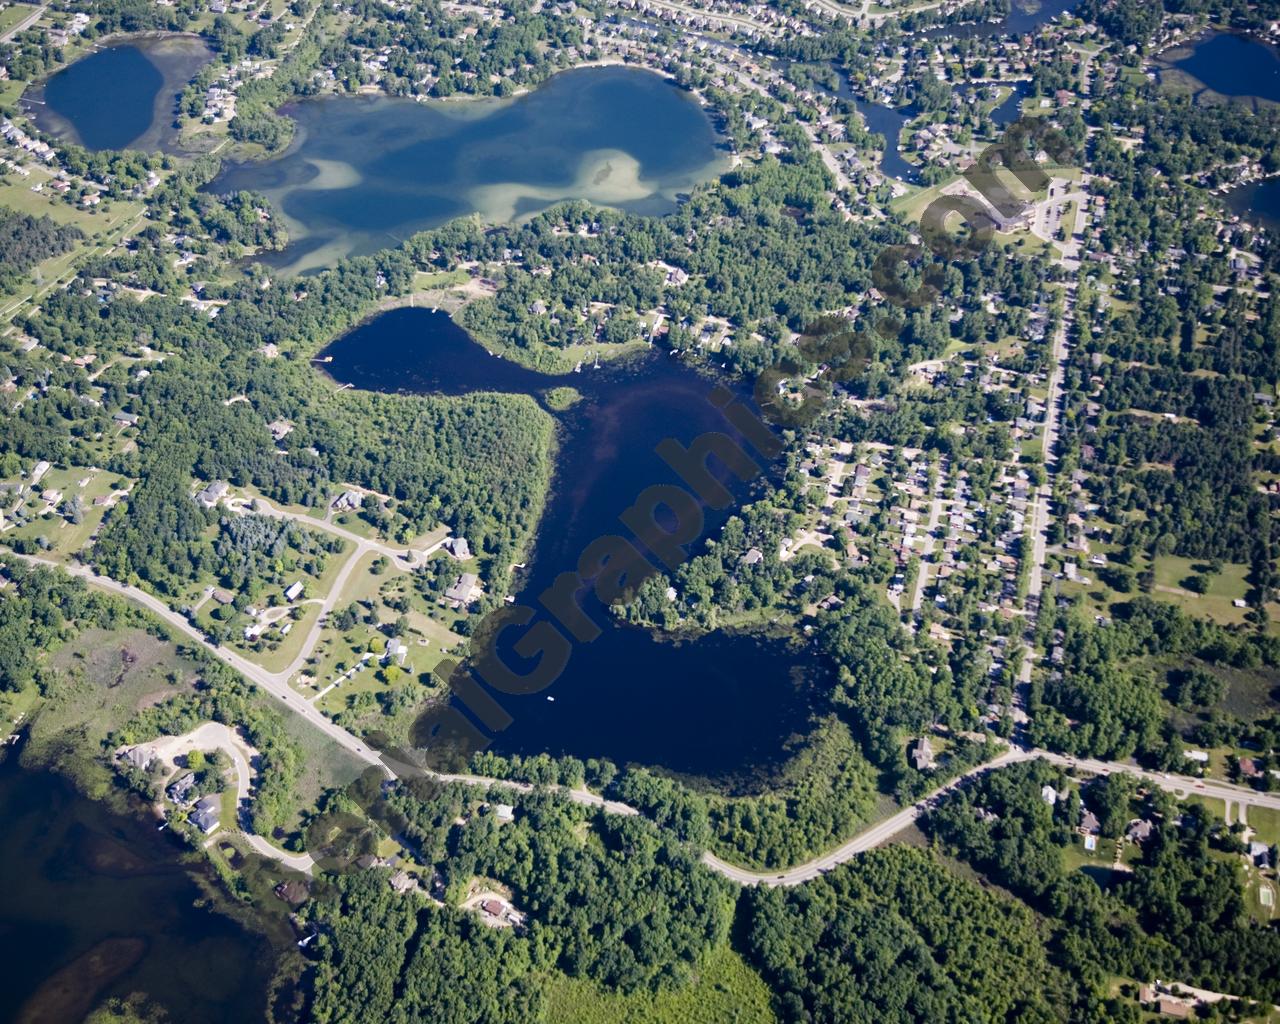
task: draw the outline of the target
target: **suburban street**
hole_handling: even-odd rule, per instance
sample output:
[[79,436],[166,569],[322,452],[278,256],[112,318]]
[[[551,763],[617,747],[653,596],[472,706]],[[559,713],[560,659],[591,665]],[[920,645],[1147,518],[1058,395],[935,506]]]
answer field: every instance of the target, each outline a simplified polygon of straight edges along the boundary
[[1030,620],[1014,699],[1013,716],[1016,723],[1023,724],[1027,721],[1026,701],[1036,654],[1031,638],[1031,628],[1039,611],[1047,549],[1047,534],[1054,476],[1057,464],[1056,449],[1064,400],[1062,387],[1064,367],[1069,351],[1067,340],[1069,327],[1073,320],[1076,283],[1073,279],[1065,284],[1063,317],[1053,337],[1052,366],[1048,380],[1041,454],[1045,473],[1045,482],[1034,491],[1029,526],[1031,550],[1025,606]]
[[914,804],[873,825],[832,851],[782,872],[761,872],[742,868],[724,861],[709,852],[703,854],[702,861],[712,870],[741,885],[795,886],[811,880],[858,855],[885,843],[916,822],[930,805],[940,796],[971,778],[1015,763],[1039,758],[1061,767],[1103,776],[1119,772],[1133,775],[1144,783],[1164,789],[1180,797],[1197,795],[1232,803],[1280,810],[1280,793],[1264,793],[1229,784],[1147,771],[1135,765],[1062,755],[1040,750],[1013,748],[994,760],[973,768]]
[[924,592],[928,586],[929,576],[929,569],[937,542],[936,534],[939,527],[944,501],[943,493],[944,475],[939,471],[931,500],[928,519],[924,533],[924,543],[911,599],[910,608],[913,614],[918,614],[922,606]]

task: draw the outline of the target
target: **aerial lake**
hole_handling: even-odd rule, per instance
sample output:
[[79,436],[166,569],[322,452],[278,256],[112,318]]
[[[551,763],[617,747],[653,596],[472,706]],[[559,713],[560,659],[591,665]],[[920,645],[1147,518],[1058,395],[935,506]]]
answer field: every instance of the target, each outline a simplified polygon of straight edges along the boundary
[[147,37],[101,49],[59,71],[23,97],[24,108],[42,130],[94,150],[123,149],[177,151],[177,136],[173,127],[175,100],[180,92],[212,54],[201,40],[186,36]]
[[[810,649],[793,641],[746,634],[719,633],[678,641],[614,623],[606,609],[591,609],[604,632],[591,643],[575,644],[566,671],[545,691],[525,696],[495,695],[514,721],[493,740],[496,752],[530,754],[543,751],[657,766],[731,790],[753,789],[787,759],[787,740],[807,730],[812,682],[827,671]],[[668,436],[686,444],[708,429],[734,433],[708,398],[713,385],[665,353],[655,352],[632,363],[557,376],[536,373],[488,353],[443,314],[420,309],[401,309],[380,315],[329,346],[327,371],[341,382],[369,389],[385,389],[390,367],[401,391],[456,394],[485,390],[543,395],[547,389],[569,383],[584,399],[558,417],[561,428],[553,488],[539,527],[532,563],[518,581],[516,601],[535,607],[535,598],[562,572],[575,569],[584,547],[601,536],[627,532],[617,518],[647,486],[680,482],[653,449]],[[714,538],[728,514],[707,510],[703,536]],[[503,645],[499,649],[512,667],[528,664]]]
[[296,136],[286,152],[266,161],[231,165],[210,187],[218,193],[247,188],[265,193],[285,215],[293,242],[284,253],[264,255],[264,260],[291,273],[335,264],[340,258],[400,244],[409,235],[472,212],[489,222],[512,221],[567,199],[582,199],[642,214],[660,214],[673,210],[679,197],[728,165],[711,119],[695,98],[659,75],[630,67],[582,68],[557,74],[533,91],[516,99],[437,101],[348,96],[307,99],[287,105],[282,112],[297,121]]
[[1224,201],[1228,209],[1246,219],[1273,232],[1280,231],[1280,178],[1273,177],[1258,181],[1251,182],[1231,189],[1224,194]]
[[78,1022],[103,1000],[141,992],[168,1012],[167,1019],[192,1024],[227,1024],[264,1019],[275,957],[264,939],[204,905],[208,896],[195,880],[198,874],[213,875],[206,865],[187,867],[177,862],[177,843],[145,820],[112,812],[105,804],[81,795],[66,780],[50,772],[21,769],[13,755],[0,765],[0,867],[5,883],[0,916],[0,1021]]
[[1189,86],[1198,99],[1223,97],[1256,105],[1257,101],[1280,102],[1280,54],[1270,45],[1245,35],[1224,32],[1209,34],[1191,44],[1175,48],[1160,55],[1158,64],[1161,81],[1168,84]]
[[921,35],[925,38],[938,39],[942,38],[971,39],[1021,35],[1034,32],[1055,18],[1070,13],[1080,0],[1012,0],[1009,13],[999,20],[941,26],[926,30]]

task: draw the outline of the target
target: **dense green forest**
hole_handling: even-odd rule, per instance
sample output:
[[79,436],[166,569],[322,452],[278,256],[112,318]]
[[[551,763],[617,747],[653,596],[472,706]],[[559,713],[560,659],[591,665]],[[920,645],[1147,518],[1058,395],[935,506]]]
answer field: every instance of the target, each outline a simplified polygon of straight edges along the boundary
[[0,206],[0,293],[11,293],[26,282],[26,276],[31,269],[44,260],[67,251],[84,236],[80,229],[70,225],[58,225],[48,216],[35,217]]
[[[953,852],[1020,896],[1053,922],[1058,934],[1051,946],[1072,975],[1087,984],[1099,984],[1108,972],[1136,978],[1173,977],[1187,983],[1275,1003],[1278,995],[1276,965],[1280,960],[1280,932],[1252,921],[1244,911],[1239,859],[1218,857],[1217,851],[1236,852],[1239,839],[1197,805],[1176,806],[1160,789],[1138,796],[1135,782],[1119,775],[1100,780],[1049,805],[1041,796],[1043,786],[1065,789],[1061,773],[1042,762],[1030,762],[992,773],[953,795],[925,818],[925,831]],[[1103,888],[1091,875],[1066,867],[1062,850],[1071,843],[1084,806],[1096,812],[1104,837],[1118,837],[1133,818],[1151,821],[1155,827],[1131,873]]]
[[370,1021],[407,1022],[428,1018],[447,1024],[518,1024],[539,1018],[543,998],[530,975],[530,943],[465,917],[394,894],[381,873],[367,872],[335,879],[311,907],[312,918],[324,930],[318,945],[319,962],[312,981],[314,1020],[319,1024],[338,1024]]
[[[347,870],[318,882],[306,913],[319,929],[313,985],[318,1020],[412,1019],[430,1005],[433,1019],[493,1022],[540,1019],[548,971],[590,978],[607,990],[686,984],[701,952],[731,940],[771,985],[780,1021],[1065,1020],[1072,1004],[1098,1008],[1085,980],[1069,976],[1036,914],[1010,896],[994,894],[945,867],[930,852],[899,846],[869,853],[800,888],[731,890],[643,819],[601,817],[544,793],[513,797],[497,788],[488,799],[514,799],[515,820],[502,824],[474,790],[419,781],[400,784],[380,797],[376,780],[351,789],[377,828],[343,849],[352,858],[384,829],[398,829],[429,869],[421,883],[448,902],[468,894],[472,879],[487,878],[509,889],[513,905],[529,914],[526,928],[492,930],[473,915],[391,890],[386,869],[363,869],[346,859]],[[335,800],[328,812],[335,824],[353,808],[346,798]]]
[[[399,831],[432,869],[445,895],[463,897],[473,878],[491,878],[510,889],[513,904],[529,915],[527,929],[496,932],[453,910],[438,909],[390,891],[384,873],[357,869],[329,881],[310,909],[322,930],[317,952],[320,962],[317,1012],[322,1020],[415,1019],[414,1006],[440,1020],[513,1021],[536,1019],[541,975],[552,968],[620,991],[685,984],[701,953],[726,941],[732,910],[732,889],[697,865],[691,851],[644,819],[592,814],[558,796],[537,793],[519,798],[515,820],[502,825],[472,787],[438,785],[422,780],[400,786],[373,809],[374,819]],[[349,804],[337,799],[328,813],[339,816]],[[323,818],[314,831],[324,834]]]
[[1069,985],[1061,973],[1047,962],[1043,936],[1034,915],[1024,907],[958,878],[925,851],[896,847],[871,853],[798,889],[753,888],[744,897],[750,955],[773,988],[781,1022],[873,1024],[890,1021],[1049,1022],[1060,1019],[1058,1002]]

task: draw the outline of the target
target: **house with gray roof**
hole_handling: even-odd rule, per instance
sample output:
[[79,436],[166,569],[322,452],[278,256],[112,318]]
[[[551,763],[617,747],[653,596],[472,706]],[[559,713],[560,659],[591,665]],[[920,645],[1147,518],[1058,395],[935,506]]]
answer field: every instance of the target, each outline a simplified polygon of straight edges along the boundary
[[188,816],[190,821],[204,833],[208,834],[217,829],[220,823],[220,798],[216,795],[209,795],[200,799]]

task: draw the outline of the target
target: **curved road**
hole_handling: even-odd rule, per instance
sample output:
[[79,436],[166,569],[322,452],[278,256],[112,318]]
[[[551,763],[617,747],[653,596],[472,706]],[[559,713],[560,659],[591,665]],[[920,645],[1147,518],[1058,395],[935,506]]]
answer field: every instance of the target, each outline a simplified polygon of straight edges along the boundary
[[974,776],[1038,756],[1032,752],[1014,748],[992,760],[969,770],[914,804],[871,826],[836,848],[804,863],[782,871],[758,871],[742,868],[725,861],[709,852],[703,853],[702,862],[716,872],[742,885],[795,886],[814,879],[845,862],[884,843],[914,823],[936,798]]
[[[706,867],[741,885],[793,886],[803,883],[883,843],[913,824],[938,797],[971,777],[1021,761],[1040,758],[1062,767],[1102,775],[1123,772],[1181,796],[1200,795],[1242,805],[1280,810],[1280,793],[1264,793],[1232,784],[1144,770],[1136,765],[1067,756],[1037,749],[1014,747],[991,761],[972,768],[914,804],[873,825],[837,847],[806,862],[778,872],[756,871],[736,866],[708,852],[701,858]],[[530,784],[467,774],[438,773],[413,765],[389,764],[386,758],[289,689],[286,674],[270,673],[233,651],[212,644],[182,616],[145,591],[102,576],[81,565],[67,565],[31,556],[15,555],[27,562],[66,571],[97,587],[139,603],[264,690],[366,764],[377,767],[393,778],[415,772],[441,781],[480,786],[503,785],[524,793],[535,788]],[[583,789],[560,789],[572,801],[614,814],[635,815],[641,812],[627,804],[609,800]],[[255,850],[306,872],[312,864],[309,855],[287,855],[261,837],[249,835],[245,837]]]
[[384,766],[378,754],[363,741],[336,724],[290,689],[287,683],[288,673],[271,673],[235,652],[213,644],[183,616],[149,593],[103,576],[80,564],[63,564],[32,556],[18,556],[23,560],[51,568],[61,569],[100,589],[116,594],[140,604],[172,627],[203,646],[216,657],[284,704],[287,709],[303,718],[335,742],[367,764]]

